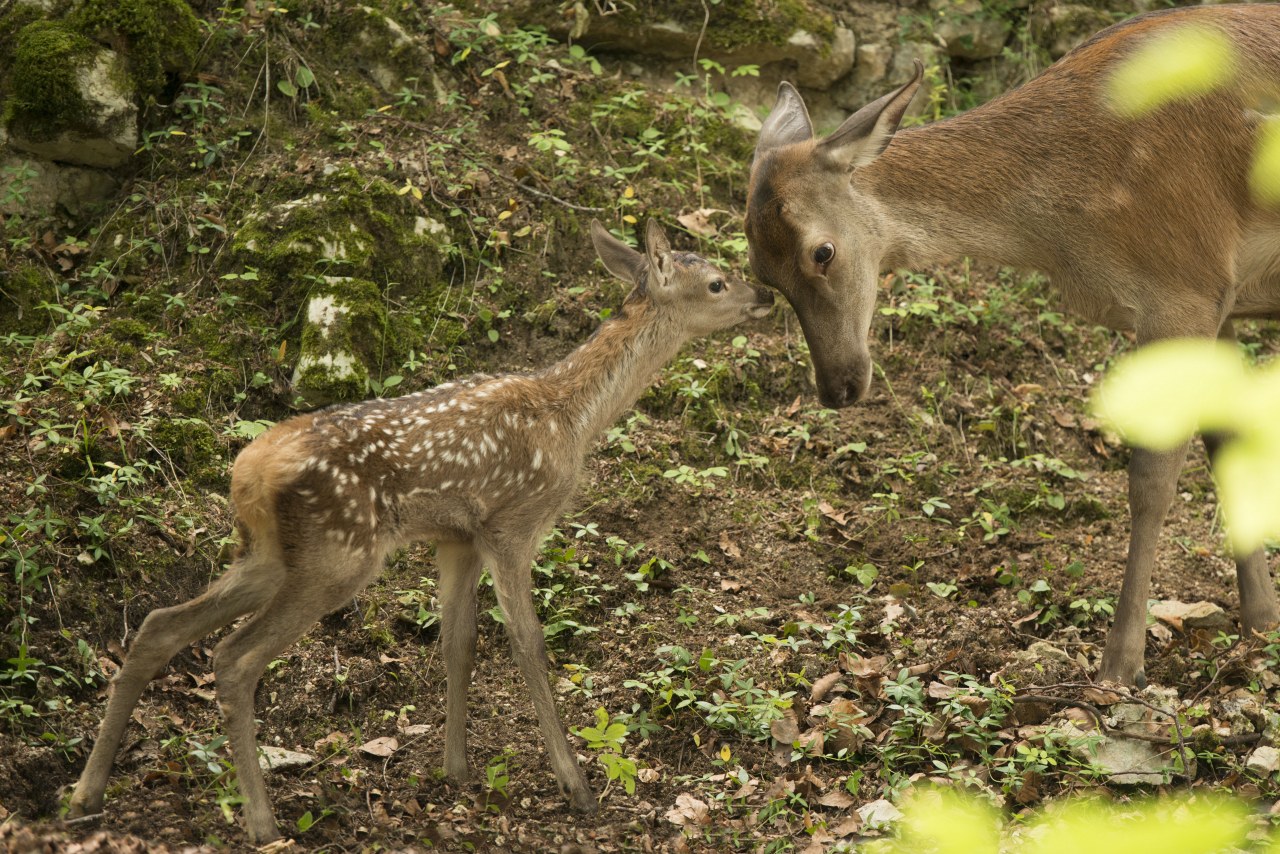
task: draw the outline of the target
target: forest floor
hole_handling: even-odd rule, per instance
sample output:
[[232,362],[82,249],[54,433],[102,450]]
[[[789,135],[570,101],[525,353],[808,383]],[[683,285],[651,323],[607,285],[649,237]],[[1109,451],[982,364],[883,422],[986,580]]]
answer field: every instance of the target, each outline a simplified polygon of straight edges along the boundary
[[[1089,394],[1131,340],[1061,315],[1044,280],[1012,271],[958,264],[886,276],[874,328],[875,382],[864,403],[836,412],[816,402],[803,339],[791,309],[687,348],[590,458],[580,497],[549,539],[534,572],[559,708],[601,803],[596,817],[575,816],[558,794],[536,722],[486,585],[468,731],[476,783],[442,781],[444,663],[439,655],[430,546],[399,554],[378,581],[273,662],[257,692],[261,744],[307,753],[304,764],[266,777],[281,829],[300,850],[658,851],[822,851],[879,837],[906,791],[927,781],[971,789],[1013,816],[1078,792],[1116,799],[1179,788],[1235,791],[1266,810],[1278,795],[1274,776],[1245,765],[1273,719],[1277,643],[1236,637],[1234,566],[1224,553],[1214,488],[1199,445],[1193,451],[1163,533],[1153,599],[1220,605],[1226,621],[1192,629],[1172,604],[1149,625],[1146,674],[1154,688],[1130,698],[1092,685],[1127,551],[1126,449],[1089,414]],[[623,296],[588,252],[585,207],[623,233],[657,215],[681,248],[705,252],[748,277],[740,223],[753,134],[733,127],[714,98],[714,72],[690,88],[650,92],[618,70],[503,20],[405,11],[401,22],[432,57],[448,106],[421,80],[362,107],[326,72],[322,36],[340,20],[294,12],[231,20],[205,12],[215,45],[185,106],[147,120],[180,132],[154,138],[108,213],[70,235],[54,224],[11,222],[5,266],[41,265],[64,285],[46,326],[1,338],[0,506],[5,508],[7,630],[0,751],[0,847],[25,851],[178,851],[246,846],[209,665],[216,635],[183,650],[143,696],[117,759],[102,817],[67,825],[57,818],[92,744],[109,680],[146,612],[194,596],[220,569],[229,527],[227,468],[257,421],[287,418],[298,306],[231,288],[249,268],[234,232],[254,212],[325,189],[336,169],[397,190],[392,218],[442,217],[455,234],[439,276],[451,281],[451,340],[430,337],[379,375],[389,397],[472,371],[527,370],[568,353]],[[1120,707],[1144,709],[1143,733],[1157,737],[1147,778],[1123,783],[1088,759],[1094,709],[1111,721]],[[262,99],[259,69],[277,67],[286,45],[315,66],[318,95]],[[1239,332],[1250,353],[1269,356],[1279,343],[1273,327],[1247,324]],[[116,233],[154,242],[127,256]],[[198,337],[209,317],[219,343]]]

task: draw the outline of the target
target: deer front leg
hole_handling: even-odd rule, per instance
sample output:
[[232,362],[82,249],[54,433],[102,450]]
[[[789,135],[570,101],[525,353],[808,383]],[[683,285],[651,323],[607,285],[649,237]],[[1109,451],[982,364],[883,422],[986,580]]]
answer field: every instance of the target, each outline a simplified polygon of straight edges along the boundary
[[493,561],[494,585],[498,601],[506,620],[513,655],[527,685],[560,789],[577,811],[594,812],[597,808],[597,801],[567,741],[548,680],[544,634],[533,607],[530,568],[532,554],[521,551],[518,557],[502,555]]
[[480,555],[471,544],[442,542],[437,546],[437,560],[439,568],[439,596],[442,623],[441,638],[447,673],[447,691],[444,766],[447,777],[457,783],[469,780],[467,753],[467,726],[468,694],[472,673],[477,634],[476,625],[476,588],[482,568]]
[[[1242,635],[1247,637],[1254,631],[1265,631],[1275,628],[1280,622],[1280,609],[1277,605],[1277,598],[1264,551],[1260,548],[1246,555],[1235,557],[1240,603],[1240,611]],[[1216,466],[1216,458],[1226,438],[1221,434],[1209,433],[1204,435],[1203,439],[1211,464]],[[1228,517],[1226,525],[1232,524]]]
[[1160,452],[1139,448],[1133,450],[1129,466],[1129,500],[1131,512],[1131,533],[1127,565],[1114,623],[1107,638],[1098,678],[1141,687],[1145,686],[1144,659],[1147,605],[1157,544],[1165,516],[1172,502],[1189,443],[1183,443],[1179,448]]

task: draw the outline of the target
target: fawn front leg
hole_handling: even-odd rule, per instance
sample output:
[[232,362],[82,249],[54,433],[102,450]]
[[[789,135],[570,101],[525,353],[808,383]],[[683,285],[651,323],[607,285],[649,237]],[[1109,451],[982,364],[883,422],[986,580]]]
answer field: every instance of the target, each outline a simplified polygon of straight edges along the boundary
[[444,768],[448,778],[457,782],[469,780],[467,753],[467,719],[469,687],[471,680],[476,642],[476,588],[483,565],[479,553],[470,543],[440,542],[437,548],[437,561],[439,569],[439,599],[442,619],[441,640],[447,675],[447,690]]
[[501,554],[492,562],[495,590],[499,604],[507,621],[507,629],[514,657],[528,687],[548,751],[549,757],[562,794],[569,798],[573,807],[581,812],[594,812],[598,805],[594,794],[567,741],[548,680],[544,635],[533,606],[531,573],[532,551],[520,550],[515,556]]

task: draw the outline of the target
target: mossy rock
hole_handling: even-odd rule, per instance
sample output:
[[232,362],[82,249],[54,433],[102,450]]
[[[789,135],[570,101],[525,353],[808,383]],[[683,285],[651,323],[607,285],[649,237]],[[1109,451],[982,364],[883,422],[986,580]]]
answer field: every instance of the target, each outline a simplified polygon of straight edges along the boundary
[[87,127],[91,119],[91,110],[82,93],[80,81],[100,52],[100,47],[92,40],[76,32],[63,22],[39,20],[25,25],[14,37],[11,70],[6,88],[10,94],[5,106],[5,122],[23,135],[39,139],[51,137],[64,130]]
[[377,354],[368,352],[381,344],[386,323],[381,293],[371,281],[343,277],[325,277],[322,283],[313,288],[305,309],[306,317],[301,338],[300,354],[293,376],[294,391],[310,406],[361,399],[366,395],[370,377],[368,362]]
[[50,316],[48,311],[39,308],[40,304],[54,303],[57,297],[57,283],[44,268],[34,265],[25,265],[14,270],[6,280],[0,280],[0,333],[15,333],[30,335],[41,333],[48,327]]
[[327,177],[323,186],[308,195],[284,201],[264,211],[250,214],[231,242],[237,259],[268,274],[257,282],[232,285],[248,298],[269,299],[272,293],[280,293],[280,286],[296,289],[303,286],[307,277],[326,275],[345,276],[394,283],[397,293],[409,295],[437,287],[452,238],[441,217],[414,208],[385,179],[364,177],[353,168],[344,168]]
[[185,0],[86,0],[68,19],[68,24],[78,32],[100,44],[108,45],[126,58],[132,83],[143,99],[159,97],[168,86],[167,74],[184,74],[193,66],[201,37],[200,23]]
[[218,436],[207,422],[199,418],[161,418],[150,426],[150,440],[188,479],[200,488],[211,490],[223,490],[226,486],[228,474],[226,453]]

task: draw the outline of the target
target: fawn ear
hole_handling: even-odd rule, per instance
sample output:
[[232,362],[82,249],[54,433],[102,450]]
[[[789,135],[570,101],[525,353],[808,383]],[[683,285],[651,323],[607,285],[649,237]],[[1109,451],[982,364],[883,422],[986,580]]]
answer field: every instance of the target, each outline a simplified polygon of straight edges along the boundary
[[646,253],[649,269],[649,276],[648,283],[650,287],[665,287],[669,282],[672,270],[673,259],[670,245],[662,228],[654,218],[647,221],[646,232]]
[[607,270],[616,277],[637,286],[641,284],[642,274],[648,263],[644,255],[616,238],[597,220],[592,219],[590,229],[592,242],[599,257]]

